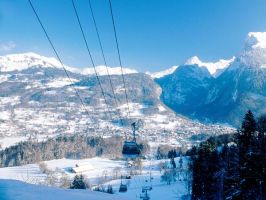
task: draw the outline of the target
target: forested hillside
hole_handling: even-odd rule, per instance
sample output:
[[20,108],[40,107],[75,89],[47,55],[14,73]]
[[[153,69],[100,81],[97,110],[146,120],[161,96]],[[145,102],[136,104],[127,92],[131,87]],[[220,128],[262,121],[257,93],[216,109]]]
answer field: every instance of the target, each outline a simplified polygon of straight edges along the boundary
[[[97,156],[103,156],[114,159],[122,157],[122,147],[124,139],[121,137],[115,136],[107,138],[98,137],[94,137],[86,135],[74,135],[70,136],[59,136],[55,138],[49,139],[43,142],[30,141],[22,142],[14,146],[9,147],[4,150],[0,151],[0,167],[17,166],[25,164],[36,163],[41,161],[45,161],[54,159],[67,158],[79,159],[84,158],[89,158]],[[149,147],[148,145],[141,141],[140,146],[143,154]]]
[[248,111],[245,116],[240,130],[235,135],[222,136],[211,138],[191,150],[191,155],[192,163],[191,168],[193,172],[192,200],[201,199],[257,199],[259,200],[266,199],[266,134],[266,116],[262,116],[257,120],[255,120],[252,112]]

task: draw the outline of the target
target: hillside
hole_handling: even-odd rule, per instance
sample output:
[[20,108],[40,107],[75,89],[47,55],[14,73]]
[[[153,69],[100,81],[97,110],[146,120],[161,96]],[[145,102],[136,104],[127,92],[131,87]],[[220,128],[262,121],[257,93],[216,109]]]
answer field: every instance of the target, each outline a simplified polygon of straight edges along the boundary
[[[125,70],[125,81],[129,100],[128,105],[125,97],[122,79],[120,72],[117,68],[109,68],[110,75],[117,101],[114,98],[110,84],[109,76],[104,75],[105,68],[101,67],[97,68],[97,73],[102,74],[99,78],[106,97],[107,107],[97,80],[93,74],[84,74],[83,71],[72,67],[67,67],[68,72],[71,80],[66,77],[65,73],[55,59],[45,57],[31,53],[26,54],[8,55],[0,58],[0,64],[1,70],[0,75],[1,79],[0,86],[0,142],[4,148],[13,144],[21,140],[27,140],[28,138],[42,140],[60,134],[88,133],[92,135],[103,135],[107,136],[118,134],[130,133],[130,123],[140,120],[142,125],[140,135],[144,137],[149,136],[153,136],[153,140],[160,140],[162,133],[167,133],[170,137],[171,142],[180,145],[188,146],[191,142],[189,140],[190,136],[196,134],[216,134],[231,131],[228,128],[217,125],[205,125],[189,119],[175,113],[166,106],[160,99],[162,90],[149,75],[141,73],[133,73],[133,70]],[[75,88],[84,102],[85,108],[81,103],[79,98],[77,97]],[[127,113],[127,104],[131,113]],[[177,140],[177,138],[181,138],[186,140]],[[91,71],[90,67],[85,71]]]
[[28,184],[20,181],[0,179],[0,194],[1,200],[37,200],[35,199],[42,200],[59,200],[57,199],[71,200],[75,199],[82,200],[88,200],[86,199],[95,200],[122,200],[129,199],[128,197],[126,198],[120,197],[116,195],[106,194],[98,192],[94,192],[87,190],[77,190],[63,189],[52,187]]

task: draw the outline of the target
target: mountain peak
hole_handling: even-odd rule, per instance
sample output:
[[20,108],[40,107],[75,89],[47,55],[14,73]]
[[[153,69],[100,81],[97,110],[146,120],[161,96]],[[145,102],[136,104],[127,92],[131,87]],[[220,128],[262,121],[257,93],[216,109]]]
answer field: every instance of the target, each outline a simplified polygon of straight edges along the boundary
[[179,66],[172,66],[172,67],[162,71],[154,72],[147,72],[145,73],[149,75],[153,78],[161,78],[165,76],[173,73],[178,67]]
[[[7,55],[3,56],[0,56],[0,72],[22,71],[32,67],[51,68],[55,68],[62,69],[62,65],[61,64],[58,60],[53,57],[50,57],[42,56],[38,54],[31,52],[26,52],[28,53],[12,54]],[[94,68],[89,67],[80,69],[80,68],[69,67],[69,66],[64,65],[64,66],[68,71],[85,75],[94,75],[95,73]],[[121,68],[119,67],[107,67],[110,75],[121,75]],[[105,66],[99,65],[101,66],[96,66],[96,70],[99,75],[107,75],[107,71]],[[123,70],[124,74],[138,73],[136,70],[128,68],[123,67]]]
[[198,65],[200,67],[206,67],[210,73],[211,74],[214,76],[221,70],[227,67],[234,61],[235,57],[230,58],[232,59],[227,60],[221,59],[216,62],[204,62],[200,60],[197,56],[194,56],[190,58],[185,62],[185,65]]
[[[122,74],[121,69],[121,67],[107,67],[104,65],[98,65],[100,66],[96,66],[96,70],[98,74],[99,75],[103,76],[104,75],[108,75],[108,73],[109,71],[109,75],[120,75]],[[95,73],[94,68],[84,68],[80,70],[80,73],[86,75],[94,75]],[[135,70],[130,68],[123,67],[123,74],[128,74],[139,73]],[[108,72],[107,71],[108,69]]]
[[185,65],[201,65],[202,63],[202,61],[198,58],[200,57],[194,56],[190,58],[185,62]]
[[240,54],[238,60],[241,64],[241,66],[244,65],[244,66],[255,67],[266,68],[266,32],[250,32],[247,37],[245,43],[243,51]]
[[266,32],[250,32],[249,31],[248,36],[245,43],[245,48],[251,48],[253,49],[258,48],[266,48]]
[[60,62],[54,58],[52,57],[48,57],[42,56],[38,54],[31,52],[27,52],[29,53],[11,54],[3,56],[0,56],[0,68],[2,72],[14,71],[18,70],[19,71],[26,69],[30,67],[39,66],[47,67],[51,67],[60,68],[61,66]]

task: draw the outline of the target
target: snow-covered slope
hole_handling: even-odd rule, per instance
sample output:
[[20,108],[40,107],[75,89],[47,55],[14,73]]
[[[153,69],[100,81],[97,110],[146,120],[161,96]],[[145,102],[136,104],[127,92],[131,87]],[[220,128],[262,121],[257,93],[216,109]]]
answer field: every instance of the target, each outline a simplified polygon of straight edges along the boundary
[[[49,173],[53,176],[46,174],[40,170],[40,164],[32,164],[14,167],[0,168],[0,199],[3,200],[1,197],[9,195],[10,199],[3,199],[6,200],[41,200],[45,199],[50,200],[56,199],[57,200],[83,200],[86,194],[88,200],[100,200],[104,198],[107,200],[112,199],[118,200],[127,199],[138,199],[143,186],[148,186],[151,184],[153,188],[149,193],[152,200],[184,200],[183,196],[187,194],[186,186],[187,182],[183,176],[180,176],[178,181],[172,182],[170,186],[165,182],[161,182],[161,177],[164,171],[158,166],[165,162],[165,166],[169,166],[170,164],[168,160],[162,160],[152,159],[142,160],[142,170],[140,175],[132,175],[130,179],[122,179],[123,183],[127,184],[128,190],[125,194],[118,191],[121,182],[120,177],[129,173],[125,161],[117,160],[111,160],[97,157],[95,158],[78,160],[68,159],[61,159],[48,161],[44,161],[45,165],[49,169]],[[112,186],[114,193],[113,195],[104,194],[99,192],[97,193],[86,190],[71,190],[40,186],[36,186],[20,182],[18,181],[26,181],[27,183],[57,187],[61,185],[60,181],[62,176],[72,181],[76,174],[68,170],[76,166],[76,164],[89,164],[95,168],[82,173],[86,181],[90,182],[90,186],[95,188],[99,185],[106,188],[109,184]],[[183,172],[187,172],[187,158],[183,156]],[[180,158],[175,158],[175,162],[178,163]],[[150,180],[150,174],[152,178],[151,183],[146,180]],[[54,181],[50,181],[52,176]],[[11,193],[12,189],[16,190]],[[17,199],[13,196],[17,195]],[[68,198],[64,196],[68,194]],[[7,179],[9,179],[15,180],[13,181]],[[47,195],[44,194],[45,191]]]
[[246,40],[246,46],[249,47],[254,48],[252,49],[259,48],[266,48],[266,32],[250,32],[249,31],[248,36]]
[[[190,135],[199,134],[203,129],[205,133],[213,134],[224,132],[218,126],[214,133],[213,127],[195,122],[181,116],[177,115],[166,107],[160,100],[161,88],[154,82],[150,76],[142,73],[133,73],[125,75],[125,80],[127,87],[129,103],[125,98],[121,76],[112,75],[111,78],[116,96],[119,102],[119,106],[117,108],[113,96],[109,78],[101,75],[100,80],[105,93],[107,102],[111,109],[112,113],[111,118],[106,112],[106,106],[99,86],[95,76],[86,76],[80,73],[70,73],[71,82],[65,76],[64,71],[58,68],[50,68],[41,66],[12,71],[0,72],[0,89],[1,93],[0,102],[0,141],[2,147],[4,148],[17,142],[29,138],[33,134],[47,136],[45,135],[53,136],[59,134],[66,134],[85,133],[90,128],[94,134],[103,133],[107,135],[118,134],[123,134],[124,129],[129,126],[122,127],[119,123],[120,116],[125,124],[130,124],[131,121],[141,119],[144,124],[142,128],[143,132],[141,135],[145,137],[149,135],[158,135],[158,141],[162,132],[170,132],[175,131],[180,133],[172,135],[173,141],[177,142],[184,147],[191,145]],[[72,82],[84,101],[89,114],[84,113],[84,109],[71,86]],[[116,68],[109,74],[118,74],[120,68]],[[129,107],[130,113],[130,119],[127,115],[127,107]],[[105,71],[105,66],[98,69]],[[51,63],[52,67],[57,63]],[[183,138],[179,141],[177,138]]]
[[[107,67],[108,68],[108,72],[107,72],[106,66],[101,65],[96,67],[96,70],[99,75],[106,75],[108,74],[109,71],[109,75],[121,75],[121,68],[119,67]],[[85,68],[81,70],[81,73],[85,75],[94,75],[95,73],[94,69],[92,68]],[[136,70],[128,68],[124,68],[123,66],[123,74],[127,74],[138,73]]]
[[170,68],[162,71],[156,72],[147,72],[145,73],[149,75],[153,78],[160,78],[173,73],[178,67],[179,66],[174,66]]
[[[184,65],[196,65],[200,67],[204,67],[207,68],[211,75],[215,77],[218,77],[223,71],[225,69],[235,60],[235,56],[228,60],[222,59],[216,62],[204,62],[200,60],[197,56],[193,56],[186,61]],[[150,75],[153,79],[158,78],[162,78],[167,75],[173,74],[179,66],[174,66],[170,68],[162,71],[156,72],[146,72],[146,74]]]
[[211,74],[214,76],[216,76],[219,71],[224,69],[228,67],[235,59],[235,57],[230,58],[232,59],[227,60],[221,59],[219,61],[212,63],[214,62],[204,62],[200,60],[197,56],[193,56],[186,61],[185,65],[198,65],[200,67],[206,67],[210,73]]
[[114,194],[113,195],[104,193],[90,191],[88,190],[80,190],[62,189],[51,187],[30,184],[24,183],[20,181],[10,180],[5,180],[1,179],[0,182],[0,199],[3,200],[59,200],[89,200],[87,199],[94,200],[121,200],[130,199],[129,197],[125,198]]
[[247,37],[245,43],[243,51],[240,54],[237,60],[237,61],[239,64],[239,66],[258,67],[262,68],[266,68],[266,32],[250,32]]
[[[235,59],[235,57],[232,57],[232,58],[228,60],[220,59],[219,61],[215,62],[204,62],[200,60],[197,56],[193,56],[186,61],[184,65],[196,65],[200,67],[204,67],[207,68],[211,75],[215,77],[219,76],[223,70],[227,68]],[[174,66],[170,68],[162,71],[156,72],[147,72],[145,73],[149,75],[153,78],[161,78],[167,75],[173,74],[175,71],[179,66]]]
[[[0,56],[0,71],[2,72],[19,71],[27,69],[31,67],[47,67],[58,68],[62,68],[62,67],[59,61],[52,57],[47,57],[39,55],[35,53],[29,52],[30,53],[15,54],[11,54],[4,56]],[[77,71],[73,68],[69,67],[65,66],[69,71]]]
[[[52,57],[47,57],[39,55],[35,53],[30,52],[28,53],[15,54],[11,54],[4,56],[0,56],[0,71],[3,72],[20,71],[28,69],[34,67],[50,68],[54,68],[63,69],[61,63],[56,59]],[[75,68],[73,67],[65,66],[65,68],[69,71],[85,75],[94,75],[95,73],[94,69],[91,67],[80,69]],[[121,68],[119,67],[108,67],[109,74],[112,75],[120,75],[121,73]],[[96,70],[99,75],[107,75],[107,72],[106,67],[101,65],[96,67]],[[128,74],[137,73],[137,71],[133,69],[127,68],[123,68],[123,72],[124,74]]]

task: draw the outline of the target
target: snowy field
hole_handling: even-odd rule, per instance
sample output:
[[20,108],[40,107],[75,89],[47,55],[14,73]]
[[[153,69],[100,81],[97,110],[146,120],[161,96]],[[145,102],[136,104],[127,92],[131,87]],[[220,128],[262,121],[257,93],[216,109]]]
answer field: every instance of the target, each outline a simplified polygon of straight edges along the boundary
[[[17,144],[20,142],[26,141],[29,140],[30,136],[31,135],[27,135],[25,136],[11,136],[0,138],[0,144],[2,148],[3,149],[4,149]],[[40,142],[47,140],[49,138],[55,137],[56,135],[56,134],[54,135],[38,135],[34,136],[37,141]]]
[[89,200],[122,200],[131,199],[127,197],[125,198],[114,195],[103,193],[95,192],[88,190],[78,190],[62,189],[44,186],[28,184],[19,181],[9,180],[0,180],[0,199],[3,200],[62,200]]
[[[159,170],[159,164],[166,161],[160,160],[152,160],[154,161],[147,160],[142,162],[143,169],[141,175],[136,175],[129,179],[122,179],[123,184],[128,184],[128,191],[125,193],[118,193],[119,187],[121,181],[119,177],[128,175],[129,171],[126,165],[125,161],[116,161],[103,158],[94,158],[81,160],[63,159],[54,160],[45,162],[49,170],[53,171],[55,176],[67,176],[70,180],[76,175],[70,170],[78,164],[88,164],[93,167],[89,170],[82,173],[88,181],[91,187],[112,185],[116,197],[113,199],[119,199],[118,196],[124,199],[139,199],[141,192],[143,186],[152,186],[150,193],[151,200],[162,200],[160,199],[168,200],[181,199],[182,196],[187,194],[186,186],[187,182],[181,178],[175,182],[171,183],[171,185],[167,185],[165,182],[161,182],[161,176],[163,172]],[[43,186],[47,184],[47,174],[43,173],[38,164],[32,164],[16,167],[0,168],[0,179],[12,179]],[[41,187],[37,190],[46,190],[46,188]],[[59,193],[67,190],[58,190]],[[178,157],[175,162],[178,164]],[[34,186],[26,186],[30,188]],[[85,194],[83,191],[81,195]],[[21,184],[19,181],[17,184]],[[56,187],[57,183],[54,183]],[[184,161],[184,166],[186,165]]]

